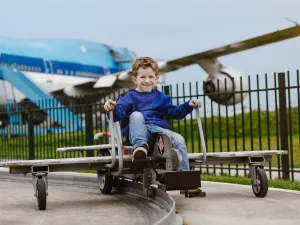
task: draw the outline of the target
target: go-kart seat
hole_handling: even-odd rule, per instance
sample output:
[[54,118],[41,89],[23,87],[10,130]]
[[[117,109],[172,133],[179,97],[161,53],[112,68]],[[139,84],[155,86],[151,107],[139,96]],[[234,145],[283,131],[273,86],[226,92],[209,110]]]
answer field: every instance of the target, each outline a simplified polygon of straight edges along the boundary
[[[132,144],[130,142],[128,137],[124,137],[123,139],[124,153],[127,154],[132,155],[133,153],[133,149],[134,151]],[[152,133],[147,143],[149,147],[148,154],[153,152],[153,148],[156,141],[157,137],[159,133]]]

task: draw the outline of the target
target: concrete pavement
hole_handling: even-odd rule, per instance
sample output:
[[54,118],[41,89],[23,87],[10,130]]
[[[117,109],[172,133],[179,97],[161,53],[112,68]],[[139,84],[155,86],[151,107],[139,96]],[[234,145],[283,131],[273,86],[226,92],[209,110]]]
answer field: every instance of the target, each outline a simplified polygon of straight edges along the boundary
[[[95,182],[95,174],[82,174],[73,181],[65,179],[73,173],[60,173],[61,179],[57,179],[50,182],[48,202],[46,211],[38,211],[36,200],[33,196],[33,190],[32,185],[27,178],[14,175],[10,175],[1,168],[0,173],[0,224],[73,224],[150,224],[166,212],[156,205],[152,205],[140,199],[133,199],[125,196],[111,195],[112,196],[101,195]],[[207,182],[203,182],[202,188],[207,194],[205,198],[186,198],[177,191],[168,192],[176,200],[176,209],[181,214],[188,225],[209,224],[209,225],[220,224],[252,224],[277,225],[275,224],[296,225],[300,225],[300,192],[292,191],[286,191],[270,188],[268,195],[264,198],[256,198],[254,195],[250,186],[217,183]],[[77,186],[86,186],[81,189]],[[89,186],[94,188],[87,188]]]
[[168,192],[176,200],[177,211],[182,214],[185,221],[190,225],[197,225],[201,224],[214,225],[230,224],[231,225],[251,224],[276,225],[300,225],[300,191],[286,191],[278,189],[269,188],[268,195],[264,198],[258,198],[254,196],[251,186],[228,184],[209,182],[203,182],[202,190],[206,192],[206,198],[186,198],[177,191]]
[[47,200],[47,209],[44,211],[39,211],[37,207],[37,203],[36,199],[33,195],[33,191],[32,184],[28,182],[20,182],[0,179],[0,224],[3,225],[68,225],[83,225],[81,224],[97,225],[101,224],[105,225],[116,224],[114,225],[125,224],[130,225],[147,224],[149,225],[155,223],[165,215],[166,211],[157,205],[149,201],[140,198],[114,194],[110,195],[101,195],[99,189],[83,187],[82,188],[69,186],[49,185],[49,194]]

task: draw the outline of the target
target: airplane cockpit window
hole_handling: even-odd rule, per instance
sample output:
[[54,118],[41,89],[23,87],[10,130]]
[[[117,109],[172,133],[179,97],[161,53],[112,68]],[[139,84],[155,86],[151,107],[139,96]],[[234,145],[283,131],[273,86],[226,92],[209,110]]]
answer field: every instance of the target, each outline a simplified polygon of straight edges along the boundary
[[136,58],[136,54],[133,52],[132,52],[125,48],[117,48],[107,45],[105,45],[109,50],[112,56],[117,63],[124,62],[131,62],[135,60]]
[[[104,45],[109,51],[115,62],[119,64],[120,65],[128,63],[132,63],[137,57],[136,53],[131,51],[126,48],[120,48],[107,45],[104,44]],[[100,49],[88,48],[84,46],[80,46],[80,50],[84,53],[92,52],[95,53],[102,54],[107,52],[102,50],[104,49]]]

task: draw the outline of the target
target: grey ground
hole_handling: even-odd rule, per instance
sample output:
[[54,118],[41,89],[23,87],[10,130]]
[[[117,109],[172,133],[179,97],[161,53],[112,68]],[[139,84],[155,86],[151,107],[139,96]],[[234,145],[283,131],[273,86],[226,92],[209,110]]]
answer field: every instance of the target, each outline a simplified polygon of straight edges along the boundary
[[152,224],[164,215],[167,211],[152,203],[141,199],[118,195],[114,195],[108,196],[100,194],[100,191],[94,188],[83,188],[68,186],[61,186],[53,185],[49,187],[49,193],[46,211],[38,211],[36,199],[33,195],[32,183],[28,183],[4,180],[0,180],[0,224],[6,225],[15,224],[37,225],[41,224],[46,225],[73,224],[71,225],[82,224],[126,224],[130,225],[137,224]]
[[229,184],[224,184],[208,182],[203,182],[203,190],[207,194],[205,198],[192,198],[188,199],[174,191],[169,194],[175,199],[178,211],[183,215],[184,220],[188,222],[188,225],[196,225],[203,224],[210,225],[235,224],[240,225],[244,224],[259,225],[261,224],[266,225],[270,224],[271,225],[300,225],[300,192],[292,191],[288,192],[284,191],[279,191],[275,189],[269,189],[268,195],[264,198],[256,198],[254,195],[250,186],[246,186]]
[[[57,179],[50,182],[48,202],[46,211],[38,211],[36,199],[33,196],[33,190],[32,185],[29,179],[14,176],[2,171],[0,174],[0,224],[8,225],[13,224],[24,224],[28,225],[45,224],[53,224],[57,225],[62,224],[99,224],[103,225],[108,224],[152,224],[167,213],[158,206],[145,200],[114,194],[110,196],[101,195],[94,182],[94,175],[90,174],[81,174],[71,181],[66,178],[71,177],[71,173],[61,173],[62,179]],[[254,195],[250,186],[203,182],[201,187],[208,195],[204,198],[186,198],[177,191],[168,192],[176,200],[176,209],[181,214],[188,225],[192,225],[207,224],[212,225],[219,224],[239,224],[289,225],[291,224],[300,225],[300,192],[292,191],[282,191],[270,188],[268,195],[264,198],[256,198]],[[92,186],[95,188],[80,187],[76,187],[82,184]],[[83,183],[83,178],[86,178]]]

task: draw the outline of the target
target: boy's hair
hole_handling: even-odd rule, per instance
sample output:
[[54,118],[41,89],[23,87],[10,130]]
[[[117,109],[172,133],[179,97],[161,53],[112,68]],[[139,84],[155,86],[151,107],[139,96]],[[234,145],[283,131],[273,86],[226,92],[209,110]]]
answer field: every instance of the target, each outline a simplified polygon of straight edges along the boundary
[[158,76],[158,65],[156,61],[150,57],[141,57],[137,59],[136,59],[132,65],[132,76],[137,76],[138,69],[142,67],[144,69],[148,68],[148,67],[152,68],[156,76]]

